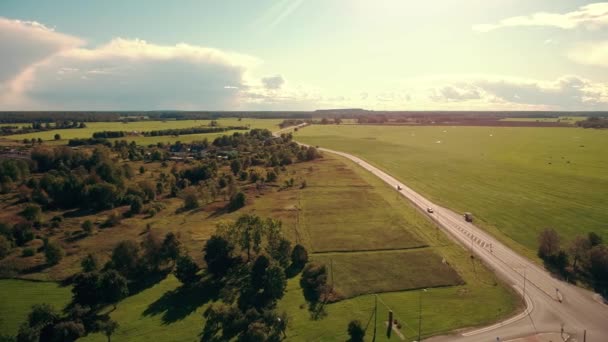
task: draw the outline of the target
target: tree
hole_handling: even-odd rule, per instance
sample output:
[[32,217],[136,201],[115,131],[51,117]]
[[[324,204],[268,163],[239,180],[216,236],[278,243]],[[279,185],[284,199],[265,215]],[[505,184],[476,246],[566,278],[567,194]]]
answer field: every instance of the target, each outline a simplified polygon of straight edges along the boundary
[[56,243],[50,242],[46,244],[45,249],[45,257],[47,264],[51,265],[55,265],[59,263],[61,260],[63,256],[63,250]]
[[233,248],[229,242],[221,236],[213,235],[206,243],[203,250],[205,254],[204,259],[207,264],[207,268],[210,273],[216,276],[224,276],[232,264],[232,259],[231,255]]
[[266,275],[266,271],[270,264],[270,261],[267,256],[263,255],[259,255],[254,262],[251,269],[250,278],[252,287],[256,290],[264,288],[265,279]]
[[142,166],[144,165],[140,166],[139,171],[140,174],[144,174],[145,172],[146,171],[144,166]]
[[145,236],[141,244],[143,252],[143,256],[146,265],[150,266],[152,269],[157,270],[163,260],[162,249],[162,244],[163,242],[159,236],[156,230],[152,230],[150,229]]
[[193,191],[188,191],[184,196],[184,207],[186,210],[190,210],[198,208],[200,206],[198,198],[195,192]]
[[175,260],[179,257],[181,250],[181,244],[179,240],[175,234],[169,231],[166,235],[163,241],[161,249],[161,253],[163,260]]
[[601,236],[594,232],[590,232],[588,235],[588,239],[591,247],[594,247],[603,243],[603,240]]
[[245,206],[246,202],[246,198],[244,193],[242,192],[237,192],[236,194],[231,197],[229,204],[229,209],[233,211],[237,210]]
[[266,270],[264,280],[263,295],[266,300],[272,302],[276,301],[283,297],[287,284],[287,280],[283,268],[275,264],[271,264]]
[[328,278],[326,265],[312,263],[308,263],[302,273],[300,283],[307,301],[315,303],[323,299],[327,292],[327,278]]
[[350,337],[350,341],[353,342],[362,342],[364,339],[365,334],[365,330],[359,320],[353,320],[349,322],[347,331]]
[[72,289],[73,299],[74,302],[84,306],[90,306],[94,307],[99,303],[101,298],[99,293],[100,283],[100,274],[97,272],[89,272],[87,273],[80,273],[75,276]]
[[576,272],[577,266],[577,262],[586,256],[589,252],[591,245],[588,238],[581,236],[576,236],[572,241],[569,247],[569,251],[573,258],[573,268]]
[[139,249],[138,244],[131,240],[126,240],[121,242],[114,248],[111,259],[113,265],[115,269],[125,276],[129,277],[133,274],[136,269],[139,259]]
[[547,259],[557,255],[560,250],[560,239],[558,234],[555,230],[551,228],[547,228],[540,233],[538,238],[539,246],[538,253],[539,257],[543,259]]
[[289,266],[290,258],[292,251],[291,245],[290,241],[282,237],[269,237],[268,246],[267,250],[271,257],[278,262],[281,266],[285,268]]
[[197,274],[199,270],[198,266],[189,255],[183,255],[178,258],[176,263],[176,267],[174,273],[177,279],[183,284],[187,286],[191,285],[198,280]]
[[12,247],[10,242],[5,236],[1,235],[0,236],[0,259],[1,259],[7,256],[10,252]]
[[86,257],[82,259],[81,263],[81,267],[84,273],[85,272],[90,272],[97,271],[99,268],[99,263],[98,259],[94,254],[90,253],[86,256]]
[[107,338],[108,342],[111,342],[111,337],[116,330],[118,329],[119,325],[116,321],[110,319],[110,320],[103,322],[100,326],[100,330],[103,331]]
[[308,255],[307,251],[303,245],[297,244],[293,249],[291,256],[291,260],[293,265],[298,268],[300,268],[304,266],[308,261]]
[[240,171],[242,166],[241,163],[238,159],[234,159],[231,163],[230,165],[232,173],[236,176]]
[[130,212],[134,214],[138,214],[142,212],[143,208],[143,201],[140,197],[136,196],[132,199],[130,206]]
[[54,140],[61,140],[61,135],[57,133],[54,135]]
[[591,249],[590,254],[589,267],[589,271],[593,277],[595,282],[597,286],[604,289],[604,290],[608,289],[608,247],[604,245],[597,245]]
[[81,227],[87,234],[91,234],[93,230],[93,224],[91,220],[86,220],[82,223]]
[[113,304],[116,308],[116,303],[127,296],[129,292],[128,291],[127,281],[121,274],[114,270],[110,270],[105,272],[101,275],[100,284],[100,288],[99,288],[101,296],[106,303]]
[[80,337],[84,336],[86,333],[84,325],[82,323],[71,321],[65,321],[57,324],[53,326],[53,330],[52,335],[54,341],[60,341],[71,342],[75,341]]
[[29,221],[36,222],[40,221],[41,215],[41,211],[42,213],[40,206],[33,204],[34,205],[29,205],[25,207],[23,211],[19,214]]

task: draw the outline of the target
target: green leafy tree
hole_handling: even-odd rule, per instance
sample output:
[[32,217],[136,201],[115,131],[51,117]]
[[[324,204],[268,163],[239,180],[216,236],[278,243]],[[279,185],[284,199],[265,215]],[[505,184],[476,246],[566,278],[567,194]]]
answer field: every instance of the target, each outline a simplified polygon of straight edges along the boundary
[[242,167],[241,163],[238,159],[234,159],[231,163],[230,165],[232,173],[236,176],[240,171]]
[[177,279],[183,284],[187,286],[191,285],[199,279],[197,274],[200,269],[193,259],[188,255],[183,255],[178,258],[176,263],[176,267],[174,273]]
[[300,268],[304,266],[308,261],[308,255],[307,251],[305,247],[299,244],[297,244],[293,249],[291,256],[291,260],[293,265],[296,267]]
[[57,133],[57,134],[54,135],[54,140],[61,140],[61,135]]
[[111,259],[113,264],[114,268],[118,271],[123,275],[129,277],[134,274],[138,264],[139,260],[139,249],[138,244],[131,240],[126,240],[119,243],[113,250]]
[[204,257],[209,272],[216,276],[224,276],[228,270],[232,265],[232,258],[231,254],[233,250],[232,246],[227,240],[220,236],[214,235],[206,242],[204,249],[205,256]]
[[127,296],[129,292],[128,291],[127,281],[118,271],[110,270],[103,273],[100,280],[100,288],[99,288],[101,296],[106,303],[113,304],[116,308],[116,303]]

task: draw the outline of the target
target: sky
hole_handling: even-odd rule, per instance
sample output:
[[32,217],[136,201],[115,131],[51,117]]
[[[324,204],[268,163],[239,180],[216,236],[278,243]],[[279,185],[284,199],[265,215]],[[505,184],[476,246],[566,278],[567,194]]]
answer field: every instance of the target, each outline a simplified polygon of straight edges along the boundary
[[565,0],[231,0],[214,1],[176,0],[103,0],[0,0],[0,110],[309,110],[333,108],[361,108],[376,110],[608,110],[608,2]]

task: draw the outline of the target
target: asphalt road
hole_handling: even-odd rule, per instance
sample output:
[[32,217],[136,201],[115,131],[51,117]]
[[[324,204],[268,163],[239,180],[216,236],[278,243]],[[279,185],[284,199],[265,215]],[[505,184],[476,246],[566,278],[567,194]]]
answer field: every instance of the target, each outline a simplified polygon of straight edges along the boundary
[[[469,342],[496,341],[503,341],[542,332],[562,332],[571,336],[570,341],[582,341],[586,329],[586,341],[608,342],[608,306],[601,302],[598,296],[591,292],[556,279],[545,270],[526,258],[518,254],[473,224],[465,221],[462,215],[437,205],[428,200],[387,173],[357,157],[343,152],[320,148],[324,152],[332,153],[350,159],[388,184],[434,220],[441,229],[480,259],[492,270],[508,284],[512,285],[521,295],[525,292],[526,310],[511,318],[490,326],[466,331],[451,335],[433,337],[427,341],[465,341]],[[274,133],[278,135],[293,128],[288,128]],[[430,207],[435,211],[431,214],[425,210]],[[396,190],[399,185],[402,190]]]

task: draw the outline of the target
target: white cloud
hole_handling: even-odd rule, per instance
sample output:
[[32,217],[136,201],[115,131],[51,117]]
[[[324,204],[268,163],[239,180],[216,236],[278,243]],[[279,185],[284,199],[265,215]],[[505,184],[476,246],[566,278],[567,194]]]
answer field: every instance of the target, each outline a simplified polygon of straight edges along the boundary
[[[457,104],[468,104],[472,106],[484,105],[488,108],[501,109],[499,108],[550,110],[604,110],[608,108],[608,83],[597,83],[577,76],[567,75],[552,81],[547,81],[497,76],[461,76],[457,77],[460,82],[452,82],[445,80],[448,85],[431,89],[430,100],[437,102],[448,102],[452,105]],[[442,82],[436,80],[437,84]]]
[[604,67],[608,67],[608,41],[600,41],[596,42],[587,42],[578,44],[577,46],[568,53],[568,57],[574,61],[581,64],[588,65]]
[[602,2],[600,3],[594,3],[579,7],[577,10],[565,13],[554,13],[540,12],[525,16],[517,16],[504,19],[495,24],[484,24],[472,26],[475,31],[486,32],[505,27],[538,26],[553,27],[564,29],[571,29],[583,26],[588,29],[596,29],[608,25],[608,2]]
[[267,77],[262,78],[262,82],[265,88],[269,90],[276,90],[281,88],[285,82],[285,81],[282,76],[278,75],[275,76]]
[[0,17],[0,48],[2,52],[0,66],[0,104],[9,102],[17,104],[24,100],[20,96],[23,90],[23,85],[32,74],[32,69],[36,64],[41,63],[52,56],[63,51],[71,49],[84,44],[83,40],[69,35],[58,33],[40,23],[29,21],[13,20]]

